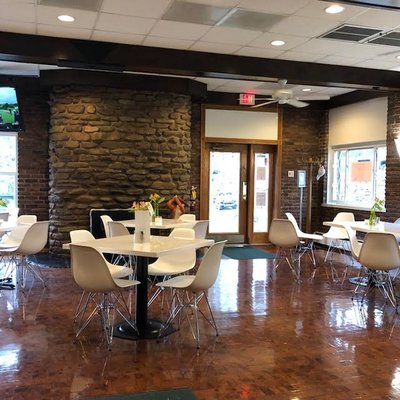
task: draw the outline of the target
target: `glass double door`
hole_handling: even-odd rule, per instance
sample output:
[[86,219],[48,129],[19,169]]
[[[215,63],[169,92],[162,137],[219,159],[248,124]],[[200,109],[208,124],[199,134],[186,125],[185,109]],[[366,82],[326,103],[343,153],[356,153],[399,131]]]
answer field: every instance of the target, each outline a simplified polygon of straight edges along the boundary
[[266,243],[268,238],[268,229],[272,207],[272,190],[274,150],[272,146],[236,144],[208,144],[207,149],[209,163],[208,186],[208,203],[209,235],[218,238],[227,239],[233,243]]

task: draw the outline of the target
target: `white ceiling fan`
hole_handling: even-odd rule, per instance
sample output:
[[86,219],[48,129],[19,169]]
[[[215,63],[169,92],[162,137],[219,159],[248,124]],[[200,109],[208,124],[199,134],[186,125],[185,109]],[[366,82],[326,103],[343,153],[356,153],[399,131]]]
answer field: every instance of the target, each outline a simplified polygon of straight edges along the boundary
[[274,103],[283,104],[288,104],[295,107],[300,108],[305,107],[310,104],[301,100],[329,100],[331,96],[325,95],[315,95],[299,96],[295,96],[292,90],[286,87],[287,79],[279,79],[278,82],[279,88],[274,91],[273,92],[270,97],[256,97],[255,101],[262,101],[261,103],[253,105],[252,108],[256,108],[264,106],[270,104]]

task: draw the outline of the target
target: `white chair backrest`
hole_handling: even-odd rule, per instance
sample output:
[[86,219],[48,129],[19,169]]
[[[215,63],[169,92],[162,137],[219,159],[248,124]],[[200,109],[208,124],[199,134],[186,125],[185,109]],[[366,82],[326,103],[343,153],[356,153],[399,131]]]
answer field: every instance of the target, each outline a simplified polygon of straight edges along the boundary
[[22,241],[23,237],[25,236],[26,232],[30,226],[31,225],[25,224],[23,225],[19,225],[13,228],[8,234],[5,240],[4,240],[0,243],[15,246],[19,246]]
[[109,221],[108,223],[109,233],[110,237],[117,236],[129,235],[130,233],[127,227],[122,224],[121,222],[115,221]]
[[108,222],[112,221],[112,218],[110,216],[106,215],[101,215],[100,217],[103,224],[104,231],[105,233],[105,237],[110,237],[109,226],[108,227]]
[[208,227],[209,221],[205,220],[203,221],[198,221],[194,224],[193,228],[195,232],[195,238],[201,239],[205,239],[207,234]]
[[291,221],[296,231],[297,235],[301,235],[303,233],[299,227],[297,222],[294,216],[289,212],[287,212],[285,213],[289,221]]
[[71,244],[70,248],[71,254],[71,268],[75,282],[84,290],[88,292],[108,292],[114,290],[116,286],[108,267],[107,262],[102,254],[92,247],[79,245],[80,244]]
[[18,216],[16,221],[17,225],[20,224],[32,224],[36,222],[37,222],[37,216],[35,215],[22,215]]
[[49,221],[39,221],[41,222],[36,222],[29,226],[18,248],[17,253],[24,255],[31,255],[39,253],[46,246],[48,239]]
[[273,219],[270,228],[268,238],[269,236],[269,241],[277,247],[288,248],[296,247],[299,243],[299,238],[294,226],[292,222],[286,219]]
[[359,259],[360,264],[364,265],[366,268],[376,270],[388,270],[400,267],[400,251],[398,242],[393,234],[381,232],[368,232],[365,237],[361,249]]
[[76,243],[88,241],[96,239],[95,238],[90,231],[82,229],[78,230],[76,230],[70,231],[70,235],[71,243]]
[[362,244],[357,239],[356,232],[357,231],[348,226],[345,227],[350,243],[350,249],[353,257],[358,261]]
[[196,291],[205,290],[209,289],[217,279],[219,270],[222,253],[224,246],[227,241],[226,240],[215,243],[210,247],[208,249],[203,257],[196,274],[194,279],[192,283],[188,288],[188,290]]
[[[347,232],[345,228],[337,227],[331,227],[325,235],[329,236],[346,239],[348,238]],[[350,212],[340,212],[334,217],[333,222],[353,222],[355,221],[354,216],[354,214]]]
[[190,239],[194,239],[195,237],[195,233],[194,229],[190,228],[174,228],[171,232],[169,236],[177,238]]
[[15,223],[16,223],[18,217],[19,209],[18,207],[11,207],[13,208],[8,208],[9,213],[9,217],[8,221]]
[[196,216],[193,214],[183,214],[179,216],[178,221],[194,221],[196,220]]

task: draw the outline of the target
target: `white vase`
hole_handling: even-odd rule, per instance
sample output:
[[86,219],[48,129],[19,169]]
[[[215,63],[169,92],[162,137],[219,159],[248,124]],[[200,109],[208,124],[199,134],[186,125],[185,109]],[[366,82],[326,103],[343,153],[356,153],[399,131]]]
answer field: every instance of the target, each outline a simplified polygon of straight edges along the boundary
[[150,230],[151,216],[148,210],[136,210],[135,213],[135,224],[134,243],[150,243]]
[[156,216],[155,219],[155,225],[158,226],[162,226],[162,217],[160,216]]

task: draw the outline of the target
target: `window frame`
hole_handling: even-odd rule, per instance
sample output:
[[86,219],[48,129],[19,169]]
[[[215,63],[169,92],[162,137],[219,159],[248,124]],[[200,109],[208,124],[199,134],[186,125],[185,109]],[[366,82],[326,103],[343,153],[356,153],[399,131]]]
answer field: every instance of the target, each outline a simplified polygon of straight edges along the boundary
[[[377,180],[377,148],[385,148],[387,153],[387,145],[386,141],[374,141],[372,142],[352,143],[340,145],[334,145],[330,147],[329,151],[328,166],[329,164],[327,180],[328,187],[327,188],[327,201],[325,205],[333,207],[363,210],[369,210],[371,206],[362,206],[358,203],[351,203],[347,201],[333,200],[333,189],[335,170],[335,151],[347,151],[363,149],[374,149],[373,178],[373,197],[376,197]],[[346,174],[349,172],[348,153],[346,156]]]
[[[12,207],[18,207],[19,200],[18,199],[18,172],[19,168],[18,161],[18,151],[19,153],[18,144],[18,132],[14,131],[0,131],[0,137],[8,136],[13,137],[15,137],[16,144],[15,148],[16,154],[15,153],[16,159],[16,167],[15,172],[9,171],[2,171],[0,168],[0,174],[3,175],[10,176],[14,176],[14,195],[15,203]],[[8,208],[7,206],[6,209]]]

